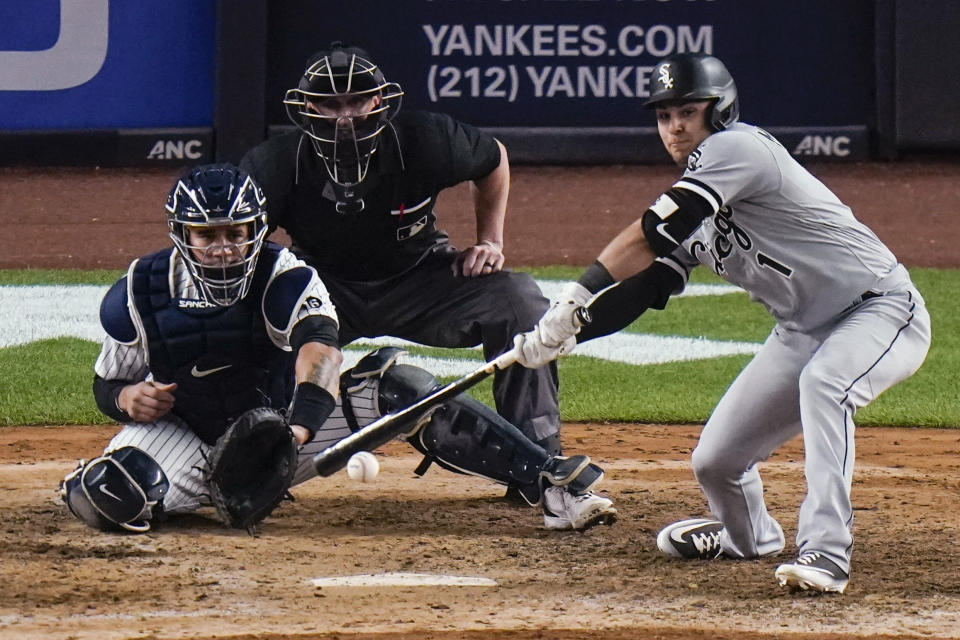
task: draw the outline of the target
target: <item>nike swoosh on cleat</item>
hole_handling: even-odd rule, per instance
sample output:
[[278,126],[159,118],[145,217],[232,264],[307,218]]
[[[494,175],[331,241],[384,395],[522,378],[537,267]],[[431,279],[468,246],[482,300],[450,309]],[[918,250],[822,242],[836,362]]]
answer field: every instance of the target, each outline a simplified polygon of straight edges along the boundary
[[701,527],[708,521],[699,521],[694,524],[689,525],[681,529],[675,529],[670,532],[670,537],[674,542],[682,544],[686,542],[683,538],[684,535],[691,530]]
[[227,365],[211,369],[205,370],[198,370],[195,364],[191,371],[191,375],[198,378],[207,376],[219,371],[226,369],[233,365]]
[[98,485],[99,490],[103,493],[117,501],[121,502],[120,498],[109,490],[107,488],[106,484]]

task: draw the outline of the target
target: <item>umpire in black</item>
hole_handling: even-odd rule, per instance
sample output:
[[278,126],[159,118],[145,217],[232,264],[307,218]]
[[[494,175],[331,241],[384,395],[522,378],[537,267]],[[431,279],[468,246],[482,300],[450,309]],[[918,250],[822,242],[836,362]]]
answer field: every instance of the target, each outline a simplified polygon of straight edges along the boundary
[[[284,103],[298,130],[270,139],[247,152],[240,165],[260,183],[269,203],[269,228],[282,227],[292,239],[293,252],[317,270],[331,295],[339,316],[341,346],[361,337],[394,336],[433,347],[468,347],[482,344],[487,361],[512,347],[513,335],[531,329],[549,305],[531,276],[504,270],[503,231],[509,187],[509,164],[503,144],[477,129],[440,113],[400,111],[402,92],[398,84],[389,82],[365,50],[337,43],[311,57],[297,87],[287,92]],[[554,363],[537,370],[514,366],[495,375],[493,389],[498,412],[552,454],[560,453],[557,369]],[[477,225],[477,243],[462,250],[452,246],[446,233],[437,227],[434,207],[439,191],[466,181],[471,182]]]

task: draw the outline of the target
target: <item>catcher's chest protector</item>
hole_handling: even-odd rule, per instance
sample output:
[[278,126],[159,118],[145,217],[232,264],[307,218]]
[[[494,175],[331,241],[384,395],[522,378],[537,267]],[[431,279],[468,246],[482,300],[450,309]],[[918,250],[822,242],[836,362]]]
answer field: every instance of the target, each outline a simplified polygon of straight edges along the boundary
[[171,250],[162,251],[140,259],[132,275],[132,297],[146,336],[150,368],[156,381],[177,383],[175,411],[207,444],[213,444],[224,431],[231,420],[248,409],[259,406],[286,407],[292,392],[292,355],[274,346],[268,338],[260,308],[266,283],[280,248],[267,244],[261,254],[251,289],[243,300],[230,307],[209,307],[196,300],[185,300],[171,296],[169,286]]

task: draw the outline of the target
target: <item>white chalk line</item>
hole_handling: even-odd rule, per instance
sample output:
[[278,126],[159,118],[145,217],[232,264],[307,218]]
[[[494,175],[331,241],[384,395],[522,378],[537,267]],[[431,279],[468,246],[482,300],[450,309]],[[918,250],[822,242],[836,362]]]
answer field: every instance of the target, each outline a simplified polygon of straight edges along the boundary
[[[74,337],[99,343],[105,337],[99,321],[99,304],[108,287],[88,285],[45,285],[19,286],[0,286],[0,348],[60,337]],[[579,345],[572,355],[587,356],[608,361],[639,365],[706,359],[731,355],[754,354],[760,348],[758,343],[621,332]],[[474,370],[480,363],[480,348],[470,350],[478,356],[474,360],[417,355],[404,356],[403,361],[423,368],[441,377],[459,377]],[[353,366],[370,348],[388,345],[407,347],[420,345],[395,338],[359,339],[344,349],[345,367]],[[689,285],[682,296],[726,295],[742,290],[728,285],[694,285]],[[547,298],[558,296],[564,282],[542,279],[539,283]]]

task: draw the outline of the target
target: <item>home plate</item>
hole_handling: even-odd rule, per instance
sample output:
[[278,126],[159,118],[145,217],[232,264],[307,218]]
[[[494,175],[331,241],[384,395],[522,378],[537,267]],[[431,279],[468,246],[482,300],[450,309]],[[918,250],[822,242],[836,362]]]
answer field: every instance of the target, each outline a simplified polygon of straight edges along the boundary
[[317,587],[382,587],[397,586],[401,587],[422,586],[479,586],[484,587],[497,586],[497,581],[488,578],[415,573],[393,572],[395,573],[367,574],[329,577],[312,579],[313,585]]

